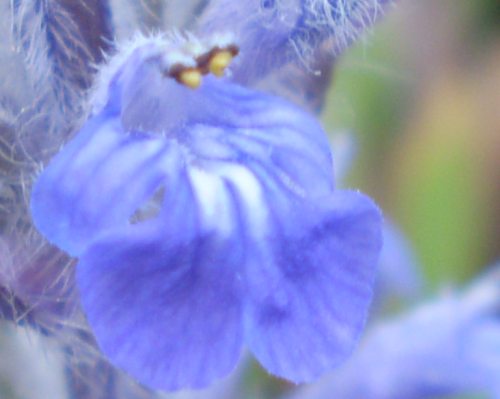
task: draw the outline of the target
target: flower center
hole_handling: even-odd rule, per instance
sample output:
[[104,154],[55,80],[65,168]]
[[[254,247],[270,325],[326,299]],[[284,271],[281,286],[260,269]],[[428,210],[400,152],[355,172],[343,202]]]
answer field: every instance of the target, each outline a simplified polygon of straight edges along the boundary
[[210,73],[218,77],[222,77],[226,69],[230,64],[233,58],[238,54],[239,50],[236,45],[230,45],[222,48],[217,46],[198,56],[195,60],[196,65],[194,66],[176,63],[164,74],[174,78],[178,82],[190,88],[195,89],[201,85],[202,80],[202,76]]

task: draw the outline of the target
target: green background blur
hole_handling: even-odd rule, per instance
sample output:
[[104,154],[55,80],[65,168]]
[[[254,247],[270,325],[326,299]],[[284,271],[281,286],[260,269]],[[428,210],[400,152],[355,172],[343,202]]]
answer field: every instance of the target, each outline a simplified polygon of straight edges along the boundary
[[405,0],[364,40],[339,61],[323,118],[328,131],[346,127],[356,134],[359,148],[348,182],[348,186],[360,188],[376,199],[386,213],[397,221],[411,240],[428,279],[427,290],[432,291],[444,284],[464,282],[500,258],[500,3],[493,0]]

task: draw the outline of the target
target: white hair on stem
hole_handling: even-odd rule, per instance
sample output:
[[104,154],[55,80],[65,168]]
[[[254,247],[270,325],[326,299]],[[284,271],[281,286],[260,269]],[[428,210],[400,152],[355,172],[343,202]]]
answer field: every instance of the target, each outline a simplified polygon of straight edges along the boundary
[[291,38],[292,46],[297,52],[300,60],[306,60],[310,58],[318,44],[314,39],[314,34],[320,35],[323,42],[329,40],[330,46],[334,56],[337,56],[378,20],[383,13],[385,8],[393,2],[390,0],[305,0],[303,28],[302,35],[297,35]]

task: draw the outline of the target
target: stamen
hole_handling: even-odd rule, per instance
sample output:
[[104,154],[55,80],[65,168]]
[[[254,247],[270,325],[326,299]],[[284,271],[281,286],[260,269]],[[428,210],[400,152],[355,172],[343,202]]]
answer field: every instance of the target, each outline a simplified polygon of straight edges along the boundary
[[192,89],[196,89],[197,88],[201,85],[202,77],[201,72],[197,69],[192,68],[194,69],[189,68],[191,69],[185,69],[181,71],[178,75],[177,79],[179,82]]
[[233,58],[233,53],[229,50],[221,50],[216,52],[215,52],[209,61],[208,68],[210,72],[214,75],[219,77],[223,76],[225,70],[231,62]]
[[[174,58],[181,58],[182,55],[186,56],[186,53],[173,53],[169,54],[169,62],[165,62],[166,66],[161,67],[163,76],[167,77],[171,77],[177,80],[181,84],[193,89],[198,88],[201,84],[203,76],[211,73],[218,77],[222,77],[226,69],[239,52],[238,46],[230,45],[224,48],[213,47],[209,50],[195,57],[193,53],[192,58],[186,57],[173,64],[172,63]],[[200,48],[196,48],[198,53]]]

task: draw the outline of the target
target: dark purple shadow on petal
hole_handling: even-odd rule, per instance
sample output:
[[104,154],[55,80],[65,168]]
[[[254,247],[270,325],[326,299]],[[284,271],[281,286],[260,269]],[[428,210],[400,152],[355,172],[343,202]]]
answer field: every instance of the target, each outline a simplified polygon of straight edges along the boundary
[[378,209],[367,197],[355,192],[337,191],[324,206],[328,211],[298,209],[295,215],[280,216],[274,209],[278,228],[266,238],[272,251],[256,249],[256,257],[247,269],[247,280],[250,298],[246,305],[245,322],[245,340],[257,358],[270,373],[297,383],[309,381],[341,362],[352,352],[364,325],[370,303],[377,260],[381,245],[380,216]]

